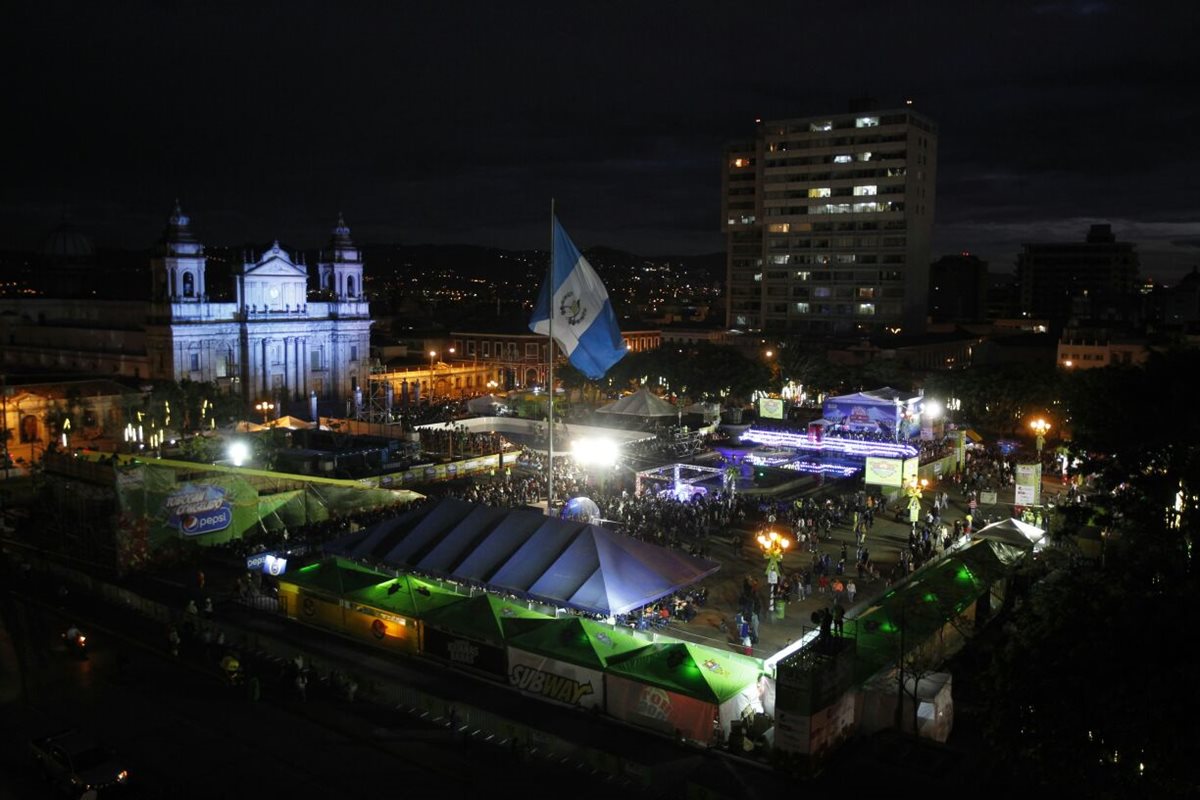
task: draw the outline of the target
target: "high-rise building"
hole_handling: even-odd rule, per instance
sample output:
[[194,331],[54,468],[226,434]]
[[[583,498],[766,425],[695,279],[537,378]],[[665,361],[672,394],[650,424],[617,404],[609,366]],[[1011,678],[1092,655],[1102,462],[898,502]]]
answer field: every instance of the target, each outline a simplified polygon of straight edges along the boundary
[[937,154],[937,125],[911,109],[873,110],[852,108],[848,113],[759,123],[755,138],[727,146],[723,174],[723,229],[727,236],[727,325],[736,328],[832,335],[879,332],[885,330],[923,331],[926,320],[931,231],[934,214]]
[[1024,245],[1017,262],[1017,274],[1020,291],[1021,312],[1027,316],[1042,317],[1061,323],[1076,313],[1072,308],[1073,300],[1086,298],[1090,305],[1134,296],[1138,290],[1139,260],[1132,243],[1117,241],[1110,224],[1096,224],[1091,226],[1084,242],[1029,243]]
[[988,264],[977,256],[965,252],[958,255],[945,255],[930,265],[929,316],[932,322],[978,322],[987,318]]

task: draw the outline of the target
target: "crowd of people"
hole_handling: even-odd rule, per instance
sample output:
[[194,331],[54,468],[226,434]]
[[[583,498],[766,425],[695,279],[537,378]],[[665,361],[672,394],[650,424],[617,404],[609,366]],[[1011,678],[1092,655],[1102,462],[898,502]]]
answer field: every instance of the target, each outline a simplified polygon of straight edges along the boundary
[[473,432],[465,425],[448,422],[442,427],[420,429],[419,434],[420,449],[425,453],[433,455],[445,455],[449,457],[490,454],[501,452],[511,446],[502,434],[495,432]]

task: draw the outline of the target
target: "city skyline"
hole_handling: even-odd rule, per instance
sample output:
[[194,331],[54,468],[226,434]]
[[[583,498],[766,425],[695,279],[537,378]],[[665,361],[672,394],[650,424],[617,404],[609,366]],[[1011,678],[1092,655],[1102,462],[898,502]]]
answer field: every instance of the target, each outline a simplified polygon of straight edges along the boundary
[[1173,5],[1136,8],[1113,2],[1050,2],[992,9],[930,3],[918,15],[879,5],[859,12],[766,3],[731,9],[718,4],[582,7],[554,17],[534,3],[483,9],[464,4],[381,12],[266,3],[237,10],[147,4],[123,15],[72,2],[18,8],[1,56],[9,65],[15,159],[0,197],[0,246],[35,249],[65,213],[100,245],[144,249],[156,239],[177,196],[207,245],[232,245],[271,236],[304,248],[321,244],[340,210],[360,241],[481,245],[509,249],[545,249],[551,196],[580,247],[605,245],[648,256],[722,251],[720,178],[724,145],[747,136],[755,120],[842,113],[857,97],[874,96],[882,109],[902,107],[907,100],[940,126],[938,198],[931,257],[970,250],[997,272],[1010,272],[1022,242],[1081,241],[1092,223],[1110,223],[1118,239],[1137,243],[1144,276],[1172,282],[1200,262],[1200,229],[1192,185],[1200,163],[1188,137],[1199,111],[1183,102],[1199,71],[1183,46],[1196,12]]

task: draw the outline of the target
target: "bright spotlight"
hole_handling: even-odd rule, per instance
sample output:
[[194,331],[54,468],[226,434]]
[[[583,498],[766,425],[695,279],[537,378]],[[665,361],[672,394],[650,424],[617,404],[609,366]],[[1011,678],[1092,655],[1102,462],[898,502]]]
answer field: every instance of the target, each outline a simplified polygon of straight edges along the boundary
[[572,444],[572,453],[577,463],[584,465],[611,466],[616,462],[618,455],[618,446],[614,440],[605,438],[583,438],[574,440]]
[[247,444],[243,441],[234,441],[227,447],[227,455],[234,466],[240,467],[250,459],[250,450]]
[[930,419],[937,419],[943,414],[943,406],[939,401],[930,399],[925,401],[923,407],[923,414]]

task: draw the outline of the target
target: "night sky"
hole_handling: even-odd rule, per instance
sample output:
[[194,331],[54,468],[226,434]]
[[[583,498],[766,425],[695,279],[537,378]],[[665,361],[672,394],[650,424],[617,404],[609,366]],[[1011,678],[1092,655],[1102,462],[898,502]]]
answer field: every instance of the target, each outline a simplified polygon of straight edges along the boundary
[[847,2],[841,3],[553,2],[55,2],[10,3],[0,35],[7,155],[0,190],[0,247],[36,248],[66,211],[99,245],[145,248],[158,238],[175,197],[181,199],[203,241],[213,246],[272,240],[308,247],[324,243],[340,209],[360,242],[462,243],[541,249],[547,245],[549,199],[556,196],[564,225],[581,247],[604,244],[647,255],[721,251],[720,182],[722,144],[752,135],[754,120],[842,113],[851,99],[868,95],[893,108],[907,99],[941,125],[934,255],[970,250],[1007,272],[1022,241],[1081,241],[1091,222],[1111,222],[1119,238],[1138,243],[1144,274],[1171,282],[1200,261],[1200,71],[1194,49],[1200,11],[1187,2]]

